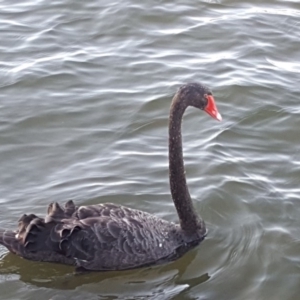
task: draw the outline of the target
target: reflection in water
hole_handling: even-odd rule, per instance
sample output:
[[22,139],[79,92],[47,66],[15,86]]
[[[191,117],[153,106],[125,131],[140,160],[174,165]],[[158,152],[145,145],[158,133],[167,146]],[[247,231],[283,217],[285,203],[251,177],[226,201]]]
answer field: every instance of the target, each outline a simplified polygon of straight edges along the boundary
[[45,263],[27,261],[9,253],[2,258],[0,274],[5,278],[6,274],[8,280],[13,275],[17,275],[22,282],[38,287],[48,288],[62,290],[75,290],[78,286],[103,296],[117,296],[154,297],[167,297],[164,299],[170,299],[174,296],[188,290],[195,285],[198,285],[210,279],[208,274],[199,275],[195,278],[181,279],[187,268],[195,258],[197,252],[192,250],[192,255],[186,255],[176,262],[160,266],[152,267],[141,269],[117,272],[90,272],[77,274],[72,271],[72,267],[60,265]]

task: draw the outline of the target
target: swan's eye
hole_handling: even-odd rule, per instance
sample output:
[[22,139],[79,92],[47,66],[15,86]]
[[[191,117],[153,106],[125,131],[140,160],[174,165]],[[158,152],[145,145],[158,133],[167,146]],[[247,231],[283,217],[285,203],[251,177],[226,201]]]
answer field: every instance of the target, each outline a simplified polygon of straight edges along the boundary
[[208,94],[205,94],[204,97],[206,101],[205,105],[204,103],[204,109],[208,103],[209,99],[208,98]]

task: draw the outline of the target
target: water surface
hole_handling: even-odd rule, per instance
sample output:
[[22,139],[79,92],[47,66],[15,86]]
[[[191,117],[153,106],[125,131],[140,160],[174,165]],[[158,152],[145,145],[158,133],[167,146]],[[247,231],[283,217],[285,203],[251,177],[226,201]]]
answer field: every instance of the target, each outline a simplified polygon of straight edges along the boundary
[[87,1],[58,1],[26,0],[21,2],[4,0],[0,4],[0,90],[0,227],[13,228],[23,213],[45,214],[48,203],[54,201],[63,202],[71,198],[79,205],[112,202],[147,211],[171,221],[177,221],[177,216],[170,197],[168,181],[167,130],[169,105],[173,94],[181,84],[190,81],[202,81],[212,89],[224,122],[218,123],[195,109],[187,109],[183,123],[184,153],[189,188],[197,211],[205,219],[209,232],[204,242],[177,261],[166,265],[123,272],[96,273],[74,276],[72,267],[23,260],[0,248],[0,299],[231,299],[297,299],[300,292],[300,217],[299,184],[300,176],[299,129],[300,35],[299,28],[300,4],[296,1],[197,1]]

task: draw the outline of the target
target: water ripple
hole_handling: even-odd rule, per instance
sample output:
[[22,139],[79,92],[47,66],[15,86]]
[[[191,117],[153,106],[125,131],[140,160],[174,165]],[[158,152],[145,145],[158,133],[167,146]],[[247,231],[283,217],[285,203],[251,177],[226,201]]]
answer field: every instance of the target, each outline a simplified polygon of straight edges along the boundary
[[69,267],[25,261],[5,252],[1,247],[1,282],[4,299],[69,299],[297,299],[299,292],[299,217],[300,211],[299,192],[300,165],[298,129],[300,125],[298,99],[300,78],[299,29],[300,6],[296,1],[256,1],[248,2],[218,1],[186,2],[94,1],[84,2],[31,0],[14,3],[5,0],[0,3],[1,54],[0,65],[1,84],[0,119],[1,166],[0,181],[1,227],[12,227],[23,212],[44,214],[48,203],[72,198],[79,204],[113,202],[145,210],[172,221],[178,220],[170,195],[168,179],[167,125],[171,97],[181,84],[188,81],[203,81],[211,87],[224,121],[218,124],[196,110],[188,109],[183,122],[184,153],[188,183],[197,210],[207,223],[208,235],[204,242],[179,260],[168,265],[121,273],[91,274],[79,278],[72,275]]

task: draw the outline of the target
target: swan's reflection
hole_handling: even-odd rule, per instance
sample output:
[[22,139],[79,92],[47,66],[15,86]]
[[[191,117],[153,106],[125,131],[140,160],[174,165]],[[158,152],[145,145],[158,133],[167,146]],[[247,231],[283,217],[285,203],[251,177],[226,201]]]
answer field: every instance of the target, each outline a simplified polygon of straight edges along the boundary
[[[211,277],[206,273],[193,278],[189,278],[187,269],[194,261],[197,251],[192,251],[178,260],[168,264],[145,268],[118,272],[100,272],[74,273],[74,268],[68,266],[50,263],[34,262],[25,260],[17,256],[10,253],[4,255],[0,262],[1,269],[0,270],[3,280],[9,280],[13,275],[17,275],[22,282],[39,287],[63,290],[73,290],[79,288],[103,295],[141,295],[146,296],[163,295],[174,296],[188,290],[192,287],[206,281]],[[188,277],[188,279],[183,278]]]

